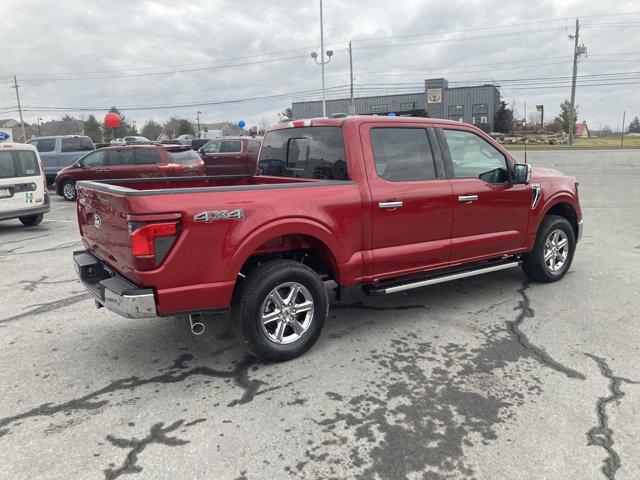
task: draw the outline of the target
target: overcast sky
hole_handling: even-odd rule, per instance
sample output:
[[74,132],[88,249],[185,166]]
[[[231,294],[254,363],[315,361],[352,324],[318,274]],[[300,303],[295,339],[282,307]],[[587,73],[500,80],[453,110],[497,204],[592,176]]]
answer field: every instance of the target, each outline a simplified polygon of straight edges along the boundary
[[[148,119],[164,120],[175,114],[195,121],[197,110],[202,111],[201,122],[245,120],[249,125],[277,121],[277,113],[290,106],[293,99],[319,98],[320,69],[308,55],[319,46],[318,0],[290,0],[266,2],[261,0],[183,2],[156,0],[67,0],[58,3],[35,0],[1,0],[0,118],[15,117],[15,98],[9,76],[17,73],[26,119],[34,123],[39,115],[46,120],[68,114],[79,116],[93,113],[101,119],[109,106],[115,105],[140,127]],[[504,100],[515,103],[517,117],[523,117],[523,105],[545,104],[547,119],[557,114],[562,100],[569,97],[573,42],[566,37],[573,32],[576,15],[581,21],[580,41],[588,48],[588,56],[579,67],[580,81],[576,96],[580,120],[586,119],[594,130],[604,123],[616,129],[626,108],[628,118],[640,114],[640,5],[637,0],[615,1],[457,1],[362,1],[324,0],[325,42],[336,52],[325,70],[330,94],[342,96],[349,81],[346,41],[352,40],[357,91],[370,94],[396,88],[418,88],[425,78],[445,77],[451,82],[496,80],[502,86]],[[133,106],[190,104],[205,103],[209,105],[137,110]],[[68,109],[57,112],[45,111],[45,106]],[[252,100],[227,104],[213,104],[238,99]],[[90,108],[92,112],[79,112],[73,108]]]

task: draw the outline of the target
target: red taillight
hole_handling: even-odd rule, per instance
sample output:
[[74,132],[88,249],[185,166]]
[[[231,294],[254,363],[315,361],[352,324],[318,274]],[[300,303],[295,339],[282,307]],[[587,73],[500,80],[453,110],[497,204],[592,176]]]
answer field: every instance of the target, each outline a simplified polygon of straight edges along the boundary
[[163,237],[171,237],[177,235],[177,222],[172,222],[170,223],[153,223],[145,225],[131,232],[131,242],[132,252],[134,256],[155,256],[156,252],[155,248],[156,238]]

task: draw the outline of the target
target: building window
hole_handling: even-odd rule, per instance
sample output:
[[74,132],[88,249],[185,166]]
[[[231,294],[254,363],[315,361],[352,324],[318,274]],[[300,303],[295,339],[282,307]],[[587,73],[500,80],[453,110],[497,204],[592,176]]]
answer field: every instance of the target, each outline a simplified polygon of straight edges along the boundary
[[404,103],[400,103],[400,110],[403,111],[409,111],[413,110],[418,109],[418,103],[416,102],[402,102]]
[[476,125],[488,124],[488,104],[473,104],[472,111],[472,124]]
[[464,106],[462,105],[450,105],[448,111],[448,119],[451,120],[462,122],[463,120],[464,110]]
[[371,113],[384,113],[388,111],[388,105],[386,104],[378,104],[376,105],[371,105],[370,110],[371,108]]

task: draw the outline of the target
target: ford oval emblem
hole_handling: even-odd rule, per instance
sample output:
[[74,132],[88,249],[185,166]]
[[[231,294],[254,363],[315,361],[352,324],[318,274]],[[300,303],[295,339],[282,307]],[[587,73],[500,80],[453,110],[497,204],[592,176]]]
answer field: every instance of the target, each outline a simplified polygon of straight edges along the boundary
[[4,141],[10,138],[10,135],[8,133],[0,131],[0,141]]
[[96,228],[100,228],[101,226],[101,219],[99,215],[98,214],[94,214],[93,218],[94,224]]

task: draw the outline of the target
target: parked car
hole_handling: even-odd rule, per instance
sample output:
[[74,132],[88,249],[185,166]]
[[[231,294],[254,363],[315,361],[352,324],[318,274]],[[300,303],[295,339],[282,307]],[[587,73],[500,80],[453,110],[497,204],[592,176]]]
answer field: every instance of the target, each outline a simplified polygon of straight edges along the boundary
[[89,151],[93,151],[95,147],[90,137],[81,135],[68,135],[66,136],[58,136],[36,137],[28,141],[27,143],[36,147],[44,167],[45,175],[48,183],[52,183],[60,169],[72,164]]
[[193,134],[183,134],[174,139],[171,141],[177,144],[188,145],[190,146],[193,139],[194,141],[195,137]]
[[31,145],[15,143],[0,143],[0,220],[17,218],[26,226],[35,226],[41,223],[45,213],[50,210],[50,200],[47,192],[43,166],[36,148]]
[[125,145],[149,145],[153,143],[148,139],[146,137],[140,136],[124,136],[123,139]]
[[109,147],[97,150],[87,155],[72,165],[61,170],[55,178],[56,193],[71,202],[76,199],[75,183],[80,180],[95,180],[150,177],[173,177],[200,176],[204,175],[204,163],[196,152],[185,146],[137,146]]
[[346,118],[294,121],[273,127],[264,137],[259,159],[283,161],[281,176],[210,177],[186,179],[144,179],[78,183],[78,217],[84,248],[73,254],[80,278],[100,306],[131,318],[189,313],[194,333],[201,333],[204,324],[200,312],[231,311],[231,322],[241,342],[253,355],[271,361],[289,360],[308,350],[319,337],[330,305],[324,280],[337,282],[336,298],[343,287],[361,286],[367,294],[383,295],[520,266],[532,281],[557,282],[567,273],[583,229],[577,180],[556,170],[518,163],[508,152],[477,127],[455,121],[426,118],[355,116]]
[[224,137],[210,141],[201,147],[198,151],[204,162],[205,166],[205,171],[207,175],[221,175],[256,174],[257,160],[262,138],[260,137]]

